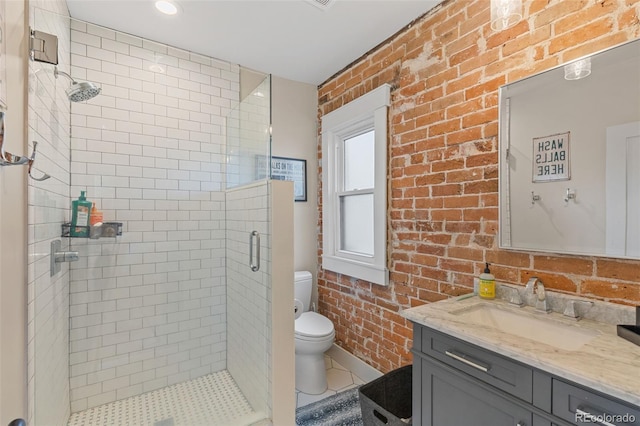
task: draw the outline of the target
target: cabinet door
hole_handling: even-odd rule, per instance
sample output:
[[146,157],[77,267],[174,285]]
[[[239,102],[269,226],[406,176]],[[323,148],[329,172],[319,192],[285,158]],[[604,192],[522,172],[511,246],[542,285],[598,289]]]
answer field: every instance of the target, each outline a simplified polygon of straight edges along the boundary
[[533,416],[531,412],[493,392],[489,391],[475,383],[472,379],[467,379],[427,359],[421,357],[413,360],[421,363],[421,422],[421,426],[531,426]]

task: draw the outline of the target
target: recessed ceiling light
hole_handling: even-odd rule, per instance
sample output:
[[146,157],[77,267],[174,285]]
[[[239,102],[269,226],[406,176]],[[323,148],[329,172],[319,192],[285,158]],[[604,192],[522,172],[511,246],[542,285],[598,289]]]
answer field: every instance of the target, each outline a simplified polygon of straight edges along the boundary
[[159,0],[155,2],[155,7],[161,12],[168,15],[175,15],[178,11],[178,7],[172,2],[165,0]]

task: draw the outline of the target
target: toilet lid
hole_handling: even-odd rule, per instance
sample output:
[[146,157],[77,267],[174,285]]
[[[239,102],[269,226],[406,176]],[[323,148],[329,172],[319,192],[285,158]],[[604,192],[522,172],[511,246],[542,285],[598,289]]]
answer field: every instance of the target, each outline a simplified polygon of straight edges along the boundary
[[334,330],[333,323],[327,318],[315,312],[310,311],[304,313],[298,318],[295,321],[295,334],[308,337],[320,337],[330,335]]

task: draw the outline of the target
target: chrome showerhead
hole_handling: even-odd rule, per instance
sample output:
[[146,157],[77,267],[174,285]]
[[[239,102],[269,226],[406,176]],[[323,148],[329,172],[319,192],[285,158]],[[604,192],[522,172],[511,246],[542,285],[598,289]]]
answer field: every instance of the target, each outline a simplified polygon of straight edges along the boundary
[[80,102],[89,100],[101,93],[101,88],[97,87],[94,83],[86,82],[73,82],[71,87],[70,87],[65,91],[70,101],[75,102]]
[[69,88],[65,91],[68,97],[71,102],[80,102],[89,100],[101,93],[101,88],[97,87],[94,83],[88,82],[77,82],[68,74],[64,72],[60,71],[56,67],[54,70],[54,75],[57,79],[59,75],[63,75],[71,80],[72,84]]

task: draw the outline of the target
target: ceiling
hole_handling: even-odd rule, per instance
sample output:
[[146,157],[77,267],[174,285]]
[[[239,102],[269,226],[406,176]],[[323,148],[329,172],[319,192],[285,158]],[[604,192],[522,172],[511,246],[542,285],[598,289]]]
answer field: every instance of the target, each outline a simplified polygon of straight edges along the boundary
[[154,0],[67,0],[71,17],[233,63],[255,70],[296,81],[318,85],[438,4],[442,0],[331,0],[325,9],[315,5],[328,0],[213,0],[176,0],[180,10],[175,16],[162,15],[154,6]]

